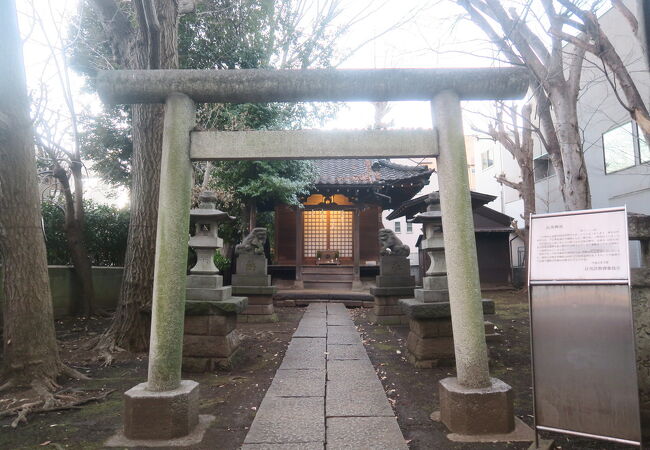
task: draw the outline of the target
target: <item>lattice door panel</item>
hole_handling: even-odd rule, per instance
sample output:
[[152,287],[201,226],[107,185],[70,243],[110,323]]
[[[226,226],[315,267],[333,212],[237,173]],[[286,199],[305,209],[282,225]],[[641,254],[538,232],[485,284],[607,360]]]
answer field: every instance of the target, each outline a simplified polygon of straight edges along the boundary
[[339,257],[344,258],[352,258],[353,254],[353,211],[326,210],[317,211],[304,211],[304,256],[315,258],[318,250],[334,250],[339,252]]
[[353,244],[352,211],[328,211],[329,215],[329,245],[328,249],[339,251],[340,257],[344,258],[346,257],[351,258],[353,255]]
[[327,211],[304,211],[304,257],[315,257],[318,250],[327,249],[328,240],[327,235],[327,224],[328,222]]

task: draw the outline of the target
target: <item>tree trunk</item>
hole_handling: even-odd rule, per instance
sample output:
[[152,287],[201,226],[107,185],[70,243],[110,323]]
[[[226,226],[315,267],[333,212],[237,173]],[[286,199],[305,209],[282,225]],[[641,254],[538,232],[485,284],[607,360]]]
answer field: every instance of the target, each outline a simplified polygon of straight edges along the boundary
[[208,190],[211,181],[212,163],[211,161],[207,161],[205,164],[204,174],[202,182],[202,190]]
[[0,85],[0,174],[0,248],[3,257],[4,291],[3,317],[4,323],[3,347],[4,355],[3,376],[9,379],[8,384],[19,385],[41,384],[50,389],[54,388],[56,378],[63,369],[56,342],[44,239],[41,225],[40,202],[35,162],[35,153],[25,78],[21,39],[19,35],[14,1],[0,2],[0,27],[4,32],[4,41],[0,48],[0,59],[4,64],[3,80]]
[[[84,232],[85,228],[85,214],[83,200],[82,163],[80,159],[75,159],[71,161],[71,170],[75,187],[74,202],[74,209],[73,234],[77,243],[71,253],[73,264],[75,268],[75,273],[83,296],[82,313],[87,316],[94,314],[96,311],[94,305],[95,295],[92,274],[92,265],[85,240]],[[78,151],[74,158],[79,158]],[[68,237],[69,241],[73,236]]]
[[[530,165],[527,167],[522,167],[522,188],[520,192],[524,205],[524,209],[523,213],[525,226],[521,238],[525,240],[526,250],[528,246],[528,235],[530,227],[530,215],[536,213],[535,183],[532,169]],[[530,169],[532,170],[525,170]]]
[[[524,242],[525,254],[526,256],[523,262],[525,269],[528,265],[529,243],[530,215],[536,213],[536,204],[535,185],[532,155],[532,144],[531,147],[531,158],[524,164],[520,164],[522,180],[521,184],[522,188],[519,192],[523,200],[524,208],[523,214],[524,222],[524,226],[523,230],[519,230],[518,234]],[[528,278],[527,280],[528,271],[524,269],[524,279],[523,277],[524,286],[527,286]]]
[[150,316],[146,311],[150,308],[153,292],[153,285],[156,226],[158,208],[159,166],[162,142],[162,118],[164,109],[163,105],[133,105],[133,138],[134,150],[132,162],[131,212],[124,268],[124,275],[121,287],[120,298],[112,323],[101,344],[110,348],[118,347],[134,351],[146,351],[149,343],[149,326]]
[[256,227],[257,221],[257,212],[256,203],[255,199],[251,199],[247,202],[248,216],[249,220],[248,225],[248,233],[251,233],[254,228]]
[[[152,297],[158,200],[164,107],[160,105],[133,105],[133,147],[132,166],[131,211],[123,280],[117,309],[110,327],[100,340],[99,347],[111,350],[117,347],[133,351],[144,351],[148,348],[150,316],[147,311],[150,307]],[[117,35],[129,29],[118,29],[117,24],[128,28],[128,21],[113,20],[114,10],[109,10],[106,17],[100,1],[95,1],[95,5],[102,16],[106,31],[111,34],[113,42],[123,43],[116,55],[127,54],[125,47],[131,48],[128,61],[119,61],[127,67],[133,69],[169,69],[178,67],[177,40],[177,14],[176,1],[155,2],[159,24],[159,39],[150,39],[151,32],[143,27],[143,20],[139,20],[140,25],[132,38],[136,41],[126,44]],[[160,46],[152,45],[152,41]]]
[[92,277],[92,267],[87,249],[83,232],[84,228],[84,218],[81,176],[81,164],[73,162],[71,163],[73,176],[75,180],[75,194],[72,194],[67,173],[61,166],[56,167],[53,174],[61,185],[66,205],[64,210],[65,216],[64,230],[66,235],[66,241],[74,269],[74,278],[80,291],[81,301],[81,309],[77,312],[86,316],[94,314],[94,289]]
[[554,107],[556,130],[561,151],[564,170],[564,175],[565,205],[567,210],[591,209],[591,198],[588,179],[581,138],[577,119],[576,102],[566,98],[566,93],[563,89],[552,93]]

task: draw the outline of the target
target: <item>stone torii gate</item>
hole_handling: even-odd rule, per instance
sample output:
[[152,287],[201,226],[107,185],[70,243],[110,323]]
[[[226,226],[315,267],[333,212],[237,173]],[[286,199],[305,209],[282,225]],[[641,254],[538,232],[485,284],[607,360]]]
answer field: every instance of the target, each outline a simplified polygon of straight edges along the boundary
[[[494,69],[275,70],[177,70],[101,71],[97,78],[97,87],[103,101],[110,104],[165,103],[163,142],[156,247],[148,380],[125,393],[125,438],[170,439],[192,434],[198,422],[198,383],[181,379],[182,349],[190,200],[192,181],[191,161],[234,159],[288,159],[398,157],[437,157],[437,162],[456,361],[457,377],[441,380],[440,387],[442,421],[453,431],[463,432],[466,421],[512,422],[512,393],[510,387],[489,374],[464,140],[460,100],[521,99],[529,82],[524,68],[501,68]],[[234,103],[263,102],[376,101],[406,101],[410,100],[431,101],[434,130],[422,131],[389,130],[363,131],[263,131],[239,132],[195,131],[195,102]],[[504,432],[503,425],[486,424],[483,432]]]

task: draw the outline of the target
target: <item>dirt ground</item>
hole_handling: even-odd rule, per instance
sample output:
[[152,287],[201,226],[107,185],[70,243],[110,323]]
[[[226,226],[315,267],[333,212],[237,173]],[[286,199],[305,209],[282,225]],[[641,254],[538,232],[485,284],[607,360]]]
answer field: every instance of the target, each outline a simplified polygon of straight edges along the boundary
[[[104,400],[90,402],[78,408],[28,416],[28,423],[11,428],[12,417],[0,418],[0,449],[35,449],[44,448],[89,449],[102,448],[102,443],[121,427],[122,392],[146,379],[146,354],[119,353],[111,366],[105,368],[94,353],[82,350],[85,343],[103,330],[109,323],[107,319],[71,319],[57,322],[57,331],[65,362],[93,378],[88,381],[63,383],[62,392],[96,397],[114,389]],[[209,429],[202,444],[191,448],[200,449],[237,449],[242,443],[266,391],[282,359],[289,341],[303,313],[305,308],[276,308],[281,321],[273,324],[238,324],[243,340],[237,366],[231,371],[190,377],[201,384],[201,413],[218,417]],[[405,360],[405,348],[408,328],[369,325],[366,309],[350,309],[351,313],[363,336],[365,345],[397,414],[404,435],[412,449],[528,449],[529,443],[467,444],[454,443],[447,440],[445,426],[430,420],[431,413],[437,410],[437,381],[453,374],[452,368],[416,369]],[[528,325],[528,308],[525,294],[509,291],[498,291],[487,296],[496,301],[497,315],[489,318],[502,332],[501,340],[489,344],[492,375],[502,379],[513,387],[515,394],[515,413],[527,423],[532,424],[532,405]],[[624,449],[629,447],[553,435],[561,449]],[[0,411],[17,396],[10,392],[0,396]]]
[[[104,319],[57,321],[57,333],[66,362],[91,377],[90,381],[65,383],[61,390],[72,387],[77,390],[86,390],[95,393],[105,390],[116,390],[103,401],[92,402],[75,409],[28,416],[28,424],[19,424],[15,429],[10,426],[13,418],[0,418],[0,449],[39,449],[43,448],[88,449],[103,448],[102,444],[121,427],[122,393],[146,379],[147,360],[145,354],[118,353],[111,367],[103,367],[92,352],[79,350],[90,337],[94,336],[108,325],[109,321]],[[240,447],[252,422],[258,408],[284,355],[287,346],[305,308],[276,308],[281,322],[269,324],[237,324],[243,340],[235,368],[229,372],[187,376],[201,383],[200,414],[212,414],[217,418],[206,434],[203,444],[191,448],[200,449],[236,449]],[[0,397],[0,402],[15,397],[16,393],[10,392]]]

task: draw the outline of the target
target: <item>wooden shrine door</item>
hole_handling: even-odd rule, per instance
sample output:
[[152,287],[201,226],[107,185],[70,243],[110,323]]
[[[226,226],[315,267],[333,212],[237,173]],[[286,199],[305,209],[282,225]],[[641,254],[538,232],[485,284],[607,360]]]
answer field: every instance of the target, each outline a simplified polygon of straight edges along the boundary
[[304,210],[304,253],[305,263],[310,264],[315,263],[318,253],[327,250],[338,252],[341,263],[350,263],[353,258],[353,217],[354,215],[352,210]]

